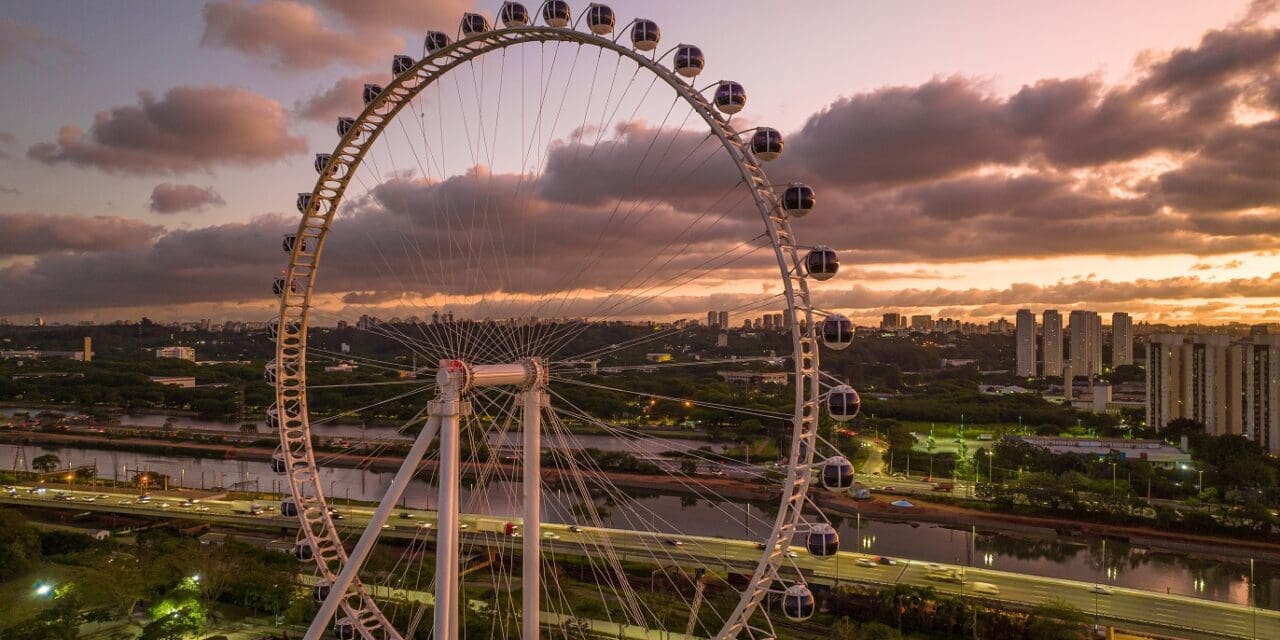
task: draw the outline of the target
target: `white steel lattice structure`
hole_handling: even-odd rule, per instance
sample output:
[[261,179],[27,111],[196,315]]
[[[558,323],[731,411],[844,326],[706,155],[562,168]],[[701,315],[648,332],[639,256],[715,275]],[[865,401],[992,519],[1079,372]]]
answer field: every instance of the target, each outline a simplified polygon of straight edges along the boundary
[[[533,24],[524,8],[508,2],[499,14],[507,25],[492,29],[476,14],[467,14],[456,43],[433,31],[423,60],[398,55],[392,64],[396,76],[384,87],[366,86],[364,111],[357,117],[339,120],[341,139],[332,153],[317,155],[315,166],[320,175],[312,192],[298,196],[302,220],[283,246],[290,256],[287,270],[273,287],[280,298],[275,357],[266,378],[275,386],[275,404],[268,413],[269,423],[278,427],[282,446],[272,466],[287,476],[292,494],[281,510],[301,520],[299,557],[315,561],[320,582],[315,595],[325,602],[307,637],[320,638],[337,616],[336,636],[389,639],[410,637],[375,601],[359,572],[402,494],[434,442],[439,441],[439,492],[435,599],[435,634],[435,638],[458,638],[459,479],[463,472],[458,450],[461,424],[486,399],[474,394],[491,387],[518,407],[523,435],[524,508],[522,637],[536,637],[542,587],[539,583],[541,419],[554,415],[557,362],[532,343],[520,358],[488,362],[469,361],[467,353],[440,353],[432,401],[405,461],[357,544],[350,547],[333,518],[319,473],[321,454],[314,449],[307,379],[308,337],[318,305],[317,275],[341,202],[376,144],[418,95],[485,56],[523,45],[566,44],[616,55],[670,88],[699,120],[737,171],[737,188],[745,191],[759,216],[761,245],[771,253],[781,291],[776,300],[788,317],[794,390],[783,492],[749,584],[713,631],[716,638],[775,636],[760,604],[771,594],[780,598],[785,615],[800,620],[813,613],[813,597],[793,572],[783,572],[788,548],[797,535],[807,536],[814,555],[833,553],[838,540],[833,529],[802,514],[817,469],[825,487],[838,491],[852,485],[852,467],[838,455],[817,466],[813,457],[823,442],[817,431],[822,398],[827,397],[834,418],[847,419],[857,413],[857,394],[842,385],[825,394],[819,371],[819,341],[838,349],[850,343],[852,327],[844,317],[817,313],[810,302],[809,277],[825,280],[835,274],[838,262],[832,249],[800,245],[791,223],[814,207],[813,189],[798,183],[776,193],[760,164],[781,154],[782,137],[773,129],[757,128],[747,138],[729,122],[746,100],[741,84],[722,82],[711,100],[690,82],[705,63],[697,47],[678,46],[670,62],[656,52],[657,26],[639,19],[612,38],[613,14],[600,4],[587,8],[588,30],[576,29],[563,2],[545,2],[539,9],[544,25]],[[631,46],[618,42],[628,30],[632,36]]]

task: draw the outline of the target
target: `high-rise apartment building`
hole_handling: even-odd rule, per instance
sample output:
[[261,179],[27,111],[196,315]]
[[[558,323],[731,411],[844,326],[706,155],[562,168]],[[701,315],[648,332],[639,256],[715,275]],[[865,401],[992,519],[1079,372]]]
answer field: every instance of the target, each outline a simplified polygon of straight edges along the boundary
[[1241,370],[1239,377],[1241,396],[1244,400],[1244,407],[1240,413],[1242,420],[1241,433],[1261,445],[1271,454],[1280,454],[1280,335],[1254,334],[1248,342],[1233,346],[1232,362],[1238,362]]
[[1016,364],[1015,371],[1017,375],[1025,377],[1036,376],[1036,324],[1034,314],[1028,309],[1019,309],[1016,314],[1015,332],[1016,350]]
[[927,315],[913,315],[910,319],[910,327],[912,331],[919,332],[933,332],[935,324],[931,316]]
[[727,329],[730,327],[729,322],[729,313],[726,311],[718,311],[718,326],[722,329]]
[[1127,313],[1117,312],[1112,315],[1112,367],[1133,364],[1133,340],[1132,319]]
[[882,330],[896,331],[897,330],[905,325],[905,320],[901,313],[885,313],[882,317],[881,325],[880,326]]
[[1042,375],[1048,377],[1057,377],[1063,375],[1063,327],[1061,314],[1056,310],[1044,310],[1043,315],[1042,359],[1043,357]]
[[1102,349],[1101,338],[1101,318],[1095,311],[1073,310],[1069,315],[1070,357],[1073,375],[1090,377],[1100,374],[1102,369],[1101,362]]
[[718,318],[718,315],[716,311],[707,311],[707,327],[714,327],[718,326],[717,322]]
[[1214,435],[1239,434],[1257,442],[1272,454],[1280,453],[1280,336],[1253,336],[1233,344],[1227,335],[1204,335],[1156,334],[1149,341],[1147,351],[1147,423],[1160,430],[1179,417],[1203,423],[1207,433]]

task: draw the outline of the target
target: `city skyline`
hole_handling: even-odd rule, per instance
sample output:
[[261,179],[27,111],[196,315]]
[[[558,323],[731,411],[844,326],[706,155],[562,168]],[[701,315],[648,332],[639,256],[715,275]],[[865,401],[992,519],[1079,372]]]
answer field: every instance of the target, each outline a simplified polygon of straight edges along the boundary
[[[715,74],[759,78],[760,67],[787,81],[750,86],[754,112],[787,134],[788,151],[770,174],[806,177],[821,193],[819,210],[806,222],[842,255],[842,283],[816,292],[815,301],[867,326],[887,310],[987,321],[1028,306],[1129,312],[1137,321],[1222,323],[1271,320],[1280,291],[1280,256],[1274,255],[1275,195],[1257,176],[1267,161],[1248,141],[1265,141],[1275,122],[1273,103],[1246,88],[1272,79],[1280,47],[1270,2],[1170,3],[1156,22],[1136,7],[1107,7],[1109,26],[1125,34],[1102,43],[1078,37],[1098,29],[1095,6],[1025,8],[1015,12],[979,4],[953,16],[950,10],[839,4],[816,10],[866,18],[832,23],[908,25],[936,36],[919,48],[863,38],[854,61],[889,57],[891,66],[852,64],[828,78],[826,64],[798,71],[759,61],[748,41],[722,36],[702,41]],[[385,75],[390,52],[410,51],[425,27],[454,21],[467,3],[400,7],[404,12],[354,16],[335,3],[273,2],[178,3],[160,12],[78,5],[10,7],[0,21],[0,76],[31,91],[2,110],[6,206],[0,208],[0,282],[9,293],[0,304],[0,315],[68,320],[150,316],[156,319],[269,317],[274,303],[264,286],[279,268],[278,237],[293,225],[292,199],[311,183],[308,154],[332,148],[331,117],[356,108],[359,81]],[[636,317],[695,317],[708,306],[735,308],[759,278],[745,265],[741,285],[704,294],[677,290]],[[650,9],[654,17],[706,35],[713,16],[661,2]],[[1051,17],[1060,26],[1042,55],[1013,56],[1021,33]],[[392,316],[384,292],[345,286],[330,308],[353,311],[347,297]],[[160,44],[189,62],[181,75],[145,56]],[[114,60],[109,84],[85,76],[101,57]],[[344,47],[312,58],[309,38],[330,38]],[[923,127],[935,131],[933,147],[902,143]],[[980,31],[981,48],[949,28],[958,21]]]

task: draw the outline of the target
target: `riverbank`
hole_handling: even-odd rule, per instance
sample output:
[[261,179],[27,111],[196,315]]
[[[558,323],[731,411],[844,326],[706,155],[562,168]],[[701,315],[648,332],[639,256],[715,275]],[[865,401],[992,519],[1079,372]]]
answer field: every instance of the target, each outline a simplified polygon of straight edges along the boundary
[[[928,501],[929,495],[906,496],[915,506],[911,508],[894,507],[891,503],[905,496],[875,492],[871,500],[855,500],[847,496],[816,490],[810,492],[810,499],[830,516],[861,517],[890,522],[935,524],[962,529],[976,528],[982,532],[998,532],[1040,538],[1078,537],[1118,539],[1159,550],[1189,553],[1218,558],[1267,560],[1280,563],[1280,542],[1274,542],[1161,530],[1147,527],[1105,524],[1064,518],[999,513]],[[0,442],[30,446],[73,447],[207,458],[270,462],[275,446],[239,446],[190,442],[171,442],[145,438],[110,438],[95,434],[0,431]],[[726,477],[699,476],[696,487],[690,482],[668,476],[613,471],[594,474],[620,488],[663,494],[728,499],[775,505],[778,499],[778,486]],[[334,452],[316,453],[325,466],[388,472],[398,471],[403,459],[399,456],[387,455],[372,457],[361,454]],[[551,467],[544,470],[544,480],[551,486],[561,482],[560,473]],[[513,476],[519,469],[505,462],[501,466]],[[423,470],[429,473],[434,469],[429,465]]]

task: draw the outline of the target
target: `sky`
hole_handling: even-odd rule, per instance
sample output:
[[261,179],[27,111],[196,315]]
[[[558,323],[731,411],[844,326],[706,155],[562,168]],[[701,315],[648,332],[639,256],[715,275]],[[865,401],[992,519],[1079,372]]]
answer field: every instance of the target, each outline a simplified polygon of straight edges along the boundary
[[[662,51],[679,42],[697,44],[708,57],[698,88],[723,78],[742,82],[750,99],[734,124],[776,127],[787,141],[784,155],[765,168],[777,182],[805,181],[819,193],[819,208],[794,224],[801,241],[830,245],[842,258],[837,278],[813,284],[814,304],[871,324],[886,310],[989,321],[1022,307],[1124,311],[1153,322],[1277,321],[1280,286],[1280,66],[1280,22],[1275,1],[1048,2],[818,2],[749,2],[613,2],[620,25],[639,15],[663,27]],[[432,28],[455,34],[463,11],[495,15],[500,2],[233,0],[109,3],[15,1],[0,6],[0,81],[10,88],[0,106],[0,316],[12,320],[265,319],[274,307],[269,284],[285,265],[279,237],[296,225],[295,195],[314,186],[313,154],[334,148],[334,118],[358,113],[363,82],[388,83],[391,54],[421,55],[421,37]],[[635,66],[572,48],[525,48],[486,56],[464,74],[423,92],[402,142],[389,133],[346,197],[323,266],[317,301],[329,316],[422,314],[441,307],[481,317],[508,314],[703,317],[706,309],[766,310],[781,281],[766,252],[734,253],[761,230],[728,165],[684,107],[671,111],[671,93],[631,91]]]

